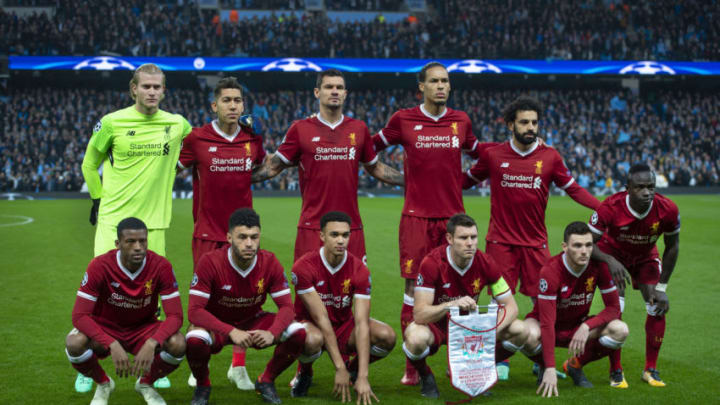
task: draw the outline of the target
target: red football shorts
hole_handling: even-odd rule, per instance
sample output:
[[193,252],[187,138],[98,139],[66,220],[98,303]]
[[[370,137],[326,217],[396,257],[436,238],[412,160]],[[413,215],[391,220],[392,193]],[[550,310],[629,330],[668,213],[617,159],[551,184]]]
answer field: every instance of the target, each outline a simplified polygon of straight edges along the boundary
[[[255,317],[243,322],[231,323],[237,329],[245,331],[256,330],[268,330],[274,321],[276,314],[267,312],[260,312]],[[232,340],[226,335],[213,332],[213,343],[211,347],[211,353],[214,354],[220,352],[225,345],[233,344]]]
[[[320,249],[323,245],[322,241],[319,236],[320,230],[316,229],[298,228],[295,244],[294,258],[294,262],[296,261],[306,253]],[[362,259],[363,263],[367,263],[364,234],[362,229],[352,229],[350,239],[348,246],[348,251],[355,256]]]
[[418,273],[420,264],[423,258],[433,249],[446,243],[447,223],[450,218],[425,218],[402,215],[399,227],[399,243],[400,269],[401,277],[407,279],[415,279]]
[[547,248],[536,248],[504,244],[488,241],[486,245],[486,253],[493,258],[496,262],[503,270],[503,277],[510,287],[514,295],[519,279],[521,282],[520,293],[530,297],[536,297],[539,279],[539,272],[549,258],[550,254]]
[[[581,324],[592,317],[585,317],[578,321],[576,326],[571,329],[555,329],[555,345],[558,347],[563,347],[567,348],[575,333]],[[527,314],[525,318],[532,318],[536,320],[539,324],[540,322],[539,312],[536,312],[537,308],[538,307],[534,307],[532,311]]]
[[223,247],[230,246],[226,241],[217,241],[207,240],[196,238],[192,238],[193,267],[195,268],[199,262],[201,257],[206,253],[217,249]]
[[434,342],[431,348],[431,353],[435,354],[441,345],[447,344],[447,336],[448,338],[447,329],[447,322],[443,320],[442,327],[434,322],[427,325],[432,333],[434,338]]
[[351,356],[356,354],[356,351],[350,347],[349,343],[354,329],[355,323],[354,319],[352,316],[343,323],[334,328],[338,346],[342,355]]
[[633,260],[629,258],[625,258],[620,255],[615,255],[616,252],[610,253],[623,264],[631,275],[633,288],[637,290],[641,284],[655,285],[659,282],[662,266],[657,250],[653,249],[649,255],[639,260]]
[[147,340],[153,336],[156,331],[160,326],[162,322],[156,321],[142,325],[141,325],[131,330],[125,330],[121,331],[115,330],[101,324],[98,324],[100,329],[118,341],[126,351],[135,355],[137,354]]

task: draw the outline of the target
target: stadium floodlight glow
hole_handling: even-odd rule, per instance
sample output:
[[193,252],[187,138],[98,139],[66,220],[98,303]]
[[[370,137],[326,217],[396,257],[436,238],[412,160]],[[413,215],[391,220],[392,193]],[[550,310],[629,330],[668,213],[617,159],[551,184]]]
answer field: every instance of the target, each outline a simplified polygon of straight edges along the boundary
[[[348,72],[369,73],[417,73],[430,59],[378,59],[356,58],[300,58],[296,57],[274,58],[164,57],[114,57],[108,56],[82,57],[60,56],[9,56],[9,70],[119,70],[132,69],[145,63],[154,63],[165,70],[180,71],[234,72],[239,71],[292,72],[315,72],[333,68]],[[603,61],[523,60],[446,59],[436,60],[446,66],[449,72],[484,75],[510,74],[553,75],[571,74],[580,75],[720,75],[720,62],[635,61]]]

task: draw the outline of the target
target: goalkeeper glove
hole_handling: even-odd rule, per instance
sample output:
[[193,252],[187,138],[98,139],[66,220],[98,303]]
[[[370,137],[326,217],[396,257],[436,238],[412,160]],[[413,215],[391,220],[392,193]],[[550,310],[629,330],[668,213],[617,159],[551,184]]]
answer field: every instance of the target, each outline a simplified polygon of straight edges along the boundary
[[92,205],[90,213],[89,221],[91,225],[95,226],[97,222],[98,212],[100,203],[100,199],[92,199]]
[[238,123],[245,131],[250,133],[254,135],[261,136],[263,135],[264,129],[261,121],[258,116],[250,115],[243,115],[238,119]]

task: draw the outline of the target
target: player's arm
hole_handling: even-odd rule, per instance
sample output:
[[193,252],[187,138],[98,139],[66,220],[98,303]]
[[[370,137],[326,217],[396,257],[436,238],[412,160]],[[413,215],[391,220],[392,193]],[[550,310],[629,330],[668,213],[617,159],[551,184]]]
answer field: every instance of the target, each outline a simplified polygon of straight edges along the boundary
[[162,347],[167,338],[176,333],[182,325],[183,321],[183,312],[179,292],[177,290],[164,295],[160,295],[163,310],[166,314],[166,318],[151,337],[146,340],[134,358],[134,363],[131,374],[137,377],[143,376],[150,370],[156,350],[158,346]]
[[413,311],[414,321],[419,324],[424,325],[436,322],[446,317],[450,307],[456,306],[465,312],[476,308],[477,304],[473,298],[466,296],[460,298],[452,301],[441,303],[437,305],[433,305],[435,291],[425,287],[421,287],[415,286],[414,297],[415,303]]
[[326,349],[336,370],[335,379],[334,393],[340,395],[343,402],[351,400],[350,391],[350,377],[340,352],[336,336],[329,318],[326,308],[317,292],[313,289],[302,294],[297,293],[303,304],[308,311],[314,324],[319,328],[323,336]]
[[261,182],[267,180],[276,176],[286,168],[291,165],[285,163],[279,155],[276,153],[274,154],[267,155],[262,165],[260,165],[253,169],[251,177],[251,182]]
[[[549,276],[549,272],[540,271],[541,282],[539,292],[536,303],[538,309],[541,333],[541,339],[543,360],[545,368],[541,384],[536,393],[551,396],[553,392],[557,396],[557,376],[555,370],[555,357],[554,353],[555,345],[556,306],[558,289],[556,284]],[[545,281],[544,292],[542,281]]]
[[355,324],[356,349],[358,358],[358,373],[355,388],[358,394],[357,400],[358,404],[370,404],[373,398],[377,399],[370,386],[368,379],[369,370],[370,344],[370,334],[369,330],[370,314],[370,296],[361,296],[354,294],[354,304],[353,308]]
[[664,234],[664,239],[665,247],[662,259],[662,271],[660,275],[660,279],[654,290],[650,298],[650,305],[657,305],[657,316],[663,315],[669,311],[669,299],[665,291],[670,278],[674,270],[679,254],[679,232],[671,234]]
[[205,309],[210,295],[201,291],[191,289],[189,293],[189,301],[188,318],[190,323],[201,328],[217,333],[228,335],[234,344],[242,348],[248,348],[252,342],[250,334],[245,331],[237,329],[231,325],[223,322],[216,317],[210,312]]
[[486,147],[483,147],[478,155],[479,157],[476,163],[468,170],[464,174],[462,188],[464,189],[468,189],[488,178],[490,174],[489,157],[489,152],[490,146]]
[[400,186],[404,186],[405,184],[404,174],[387,165],[382,162],[377,161],[376,163],[372,164],[366,164],[365,167],[369,174],[381,181],[393,185]]
[[611,215],[605,205],[601,205],[592,215],[588,225],[593,236],[593,240],[594,244],[591,259],[598,260],[607,264],[614,281],[620,291],[624,291],[626,286],[626,282],[630,282],[631,277],[624,265],[613,256],[604,252],[599,248],[598,243],[608,228],[607,220]]
[[517,317],[519,310],[516,302],[508,285],[502,277],[490,286],[492,294],[496,302],[502,306],[499,308],[498,317],[503,320],[498,326],[497,330],[503,330],[511,324]]
[[270,294],[278,309],[278,311],[271,326],[266,330],[255,330],[249,331],[254,345],[259,348],[264,348],[278,341],[281,335],[294,319],[295,314],[289,288],[284,289]]
[[91,143],[87,146],[85,155],[83,159],[81,168],[90,196],[92,200],[92,204],[89,222],[94,226],[97,222],[97,216],[100,203],[100,199],[102,195],[102,182],[98,170],[105,156],[95,147]]

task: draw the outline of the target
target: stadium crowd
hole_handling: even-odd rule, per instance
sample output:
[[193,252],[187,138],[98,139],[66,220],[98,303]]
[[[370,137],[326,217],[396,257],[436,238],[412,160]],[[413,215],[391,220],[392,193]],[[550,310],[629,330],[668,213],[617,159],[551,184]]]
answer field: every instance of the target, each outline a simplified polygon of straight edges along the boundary
[[[94,55],[104,52],[140,56],[180,56],[329,57],[418,58],[454,57],[490,59],[661,60],[720,60],[720,26],[714,2],[665,0],[632,2],[588,0],[568,2],[561,0],[523,1],[513,4],[488,0],[470,0],[428,1],[432,12],[395,23],[386,22],[381,14],[372,22],[354,22],[331,21],[324,13],[306,13],[300,19],[278,13],[270,17],[221,22],[216,10],[199,9],[190,2],[143,1],[135,0],[121,2],[56,0],[56,15],[34,14],[22,18],[0,10],[0,54],[21,55]],[[332,9],[361,10],[381,8],[389,10],[401,3],[381,0],[345,0],[341,2],[326,2]],[[302,8],[302,0],[271,1],[273,7],[289,10]],[[224,0],[223,5],[229,7],[259,7],[254,0]],[[93,11],[103,9],[103,18],[98,18]]]
[[[646,161],[673,186],[701,186],[720,185],[720,95],[694,92],[660,92],[652,94],[652,99],[638,98],[622,91],[600,90],[542,90],[529,93],[542,101],[545,111],[541,119],[540,136],[560,151],[579,184],[599,194],[608,194],[624,186],[628,168],[633,162]],[[92,89],[50,89],[12,89],[6,103],[0,103],[0,114],[3,118],[0,140],[0,191],[76,191],[81,189],[83,182],[80,166],[92,127],[105,114],[131,103],[126,92]],[[246,94],[246,112],[258,115],[266,126],[265,149],[275,152],[292,120],[312,115],[317,108],[311,91],[254,92]],[[516,91],[476,90],[454,90],[450,106],[467,112],[481,141],[504,141],[509,135],[501,119],[501,109],[518,95]],[[373,134],[382,128],[395,110],[420,104],[414,92],[406,89],[350,90],[346,103],[346,114],[365,121]],[[165,110],[182,114],[196,127],[214,119],[209,106],[211,91],[170,89],[161,107]],[[255,187],[259,189],[297,189],[297,171],[293,169]],[[401,147],[385,151],[384,162],[402,169],[403,155]],[[191,175],[186,171],[178,174],[176,185],[177,190],[191,190]],[[370,189],[384,187],[372,177],[361,173],[361,188]]]

